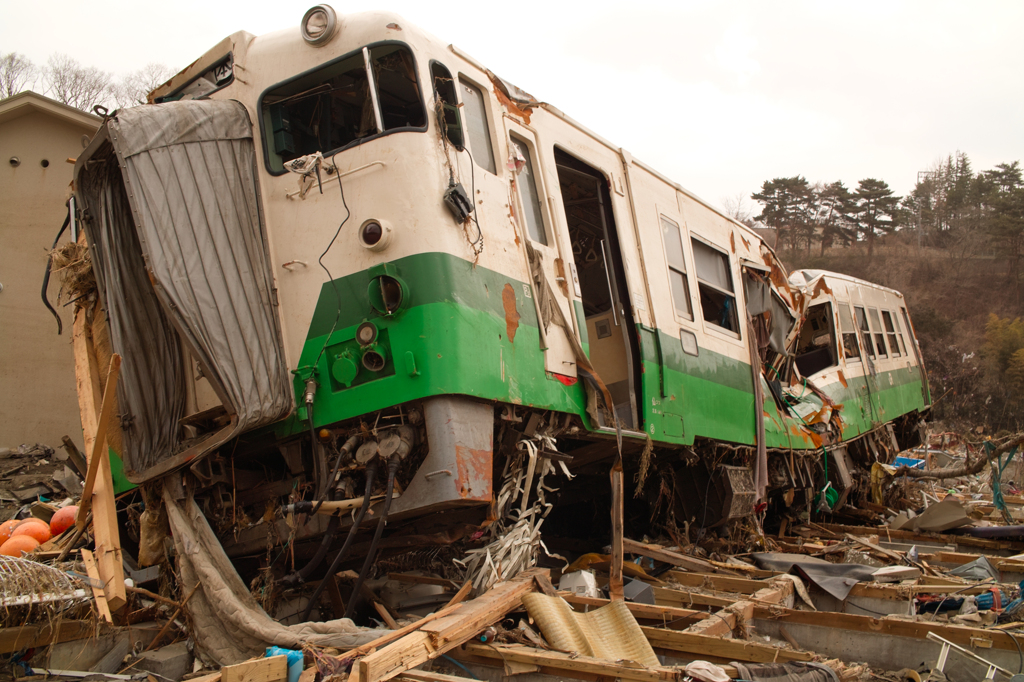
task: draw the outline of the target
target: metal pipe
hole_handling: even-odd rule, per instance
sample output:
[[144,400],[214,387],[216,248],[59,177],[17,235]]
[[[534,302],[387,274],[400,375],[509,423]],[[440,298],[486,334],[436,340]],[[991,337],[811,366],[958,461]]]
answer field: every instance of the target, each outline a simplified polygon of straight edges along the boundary
[[619,326],[616,313],[617,301],[613,291],[611,274],[609,269],[605,245],[605,240],[600,240],[600,243],[602,251],[602,259],[607,281],[611,307],[613,314],[614,325]]

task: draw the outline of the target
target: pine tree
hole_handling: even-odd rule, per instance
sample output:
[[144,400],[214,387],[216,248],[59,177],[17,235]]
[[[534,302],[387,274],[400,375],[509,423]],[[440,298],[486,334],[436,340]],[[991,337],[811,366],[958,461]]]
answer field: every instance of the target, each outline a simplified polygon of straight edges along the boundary
[[868,253],[869,259],[873,254],[874,241],[877,234],[891,234],[897,228],[897,217],[899,210],[900,197],[894,195],[886,182],[877,179],[867,178],[859,182],[858,187],[854,194],[856,201],[857,232],[864,237],[868,245]]

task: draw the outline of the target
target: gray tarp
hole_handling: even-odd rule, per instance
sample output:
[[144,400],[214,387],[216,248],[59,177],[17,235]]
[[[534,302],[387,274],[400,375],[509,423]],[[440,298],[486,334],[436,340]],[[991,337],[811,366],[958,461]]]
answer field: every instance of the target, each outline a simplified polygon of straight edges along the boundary
[[274,620],[259,606],[231,563],[203,513],[191,498],[177,501],[171,485],[164,484],[163,496],[177,557],[177,563],[185,596],[195,589],[186,607],[192,623],[193,636],[198,652],[206,663],[221,665],[233,664],[262,654],[267,646],[274,645],[292,649],[302,649],[305,643],[343,648],[351,648],[374,640],[390,631],[359,628],[349,619],[344,618],[323,622],[310,622],[286,626]]
[[758,567],[763,569],[793,574],[810,581],[840,601],[844,601],[855,584],[862,581],[870,582],[877,568],[858,564],[834,564],[819,558],[796,554],[780,553],[755,553],[751,555]]
[[[185,381],[191,380],[177,349],[178,339],[168,332],[172,326],[224,400],[228,414],[237,415],[237,425],[225,437],[284,418],[292,408],[290,383],[271,293],[272,281],[259,204],[251,126],[245,107],[235,101],[201,100],[127,108],[105,123],[123,173],[104,172],[115,158],[81,171],[80,186],[88,186],[86,199],[91,211],[88,231],[104,302],[112,318],[113,346],[125,360],[119,391],[121,412],[127,416],[124,457],[126,468],[137,479],[184,448],[177,421],[183,416]],[[160,305],[156,307],[150,293],[154,288]]]

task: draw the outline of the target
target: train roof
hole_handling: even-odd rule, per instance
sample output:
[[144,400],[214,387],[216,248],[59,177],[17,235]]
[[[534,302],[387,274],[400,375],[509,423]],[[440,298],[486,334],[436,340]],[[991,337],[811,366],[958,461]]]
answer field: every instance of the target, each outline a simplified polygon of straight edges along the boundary
[[827,278],[840,280],[849,283],[882,291],[893,294],[901,298],[904,298],[903,294],[899,291],[845,274],[829,271],[817,269],[799,269],[793,271],[789,277],[790,284],[801,288],[806,288],[816,280],[827,277]]

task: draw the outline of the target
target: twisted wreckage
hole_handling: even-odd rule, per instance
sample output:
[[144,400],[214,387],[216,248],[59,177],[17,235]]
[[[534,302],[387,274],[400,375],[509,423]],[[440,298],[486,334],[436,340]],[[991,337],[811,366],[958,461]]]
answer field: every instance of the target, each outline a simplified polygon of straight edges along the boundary
[[[556,109],[499,78],[466,53],[389,14],[340,15],[319,4],[293,29],[262,36],[234,33],[152,93],[150,104],[114,112],[76,163],[71,219],[77,241],[87,243],[97,290],[78,299],[74,343],[88,450],[109,448],[113,474],[88,485],[106,601],[115,609],[126,599],[116,582],[120,548],[113,496],[101,492],[140,485],[146,509],[133,542],[156,562],[172,549],[183,585],[198,585],[186,609],[205,633],[197,648],[222,664],[250,656],[264,644],[354,646],[375,637],[339,618],[366,615],[368,580],[424,562],[481,592],[536,565],[540,552],[573,558],[612,539],[612,592],[621,590],[622,537],[669,532],[683,545],[698,528],[727,533],[756,514],[773,519],[841,509],[868,490],[867,468],[916,443],[931,400],[918,346],[902,294],[836,273],[786,270],[761,238]],[[280,622],[266,617],[252,595],[300,594]],[[348,599],[339,594],[334,575],[353,570]],[[105,370],[112,355],[123,360],[111,384]],[[437,605],[437,589],[421,605]]]

